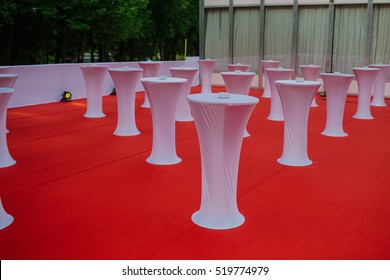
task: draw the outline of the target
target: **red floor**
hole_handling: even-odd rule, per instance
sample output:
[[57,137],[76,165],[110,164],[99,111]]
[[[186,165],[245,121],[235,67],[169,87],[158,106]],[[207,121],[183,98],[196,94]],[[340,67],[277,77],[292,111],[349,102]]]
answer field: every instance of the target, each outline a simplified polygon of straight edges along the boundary
[[[326,101],[318,97],[317,102],[321,107],[311,109],[308,131],[308,153],[314,163],[307,167],[288,167],[275,162],[282,152],[283,136],[283,122],[267,121],[270,101],[262,98],[252,115],[247,128],[252,136],[243,140],[238,185],[238,205],[246,220],[242,226],[232,230],[218,231],[201,228],[192,223],[190,215],[199,209],[201,184],[200,156],[197,135],[193,122],[188,123],[178,122],[176,127],[177,151],[182,163],[169,166],[155,166],[145,162],[151,151],[152,129],[150,110],[141,108],[142,94],[138,94],[136,110],[137,125],[142,134],[134,137],[119,137],[112,134],[116,126],[116,96],[103,97],[104,111],[108,117],[97,119],[82,118],[85,111],[85,100],[10,109],[8,113],[8,141],[10,152],[18,164],[0,170],[0,192],[5,209],[16,218],[13,224],[0,232],[0,259],[278,259],[390,259],[390,108],[371,107],[375,119],[371,121],[352,119],[357,107],[357,97],[349,97],[346,104],[344,127],[349,136],[344,138],[331,138],[320,134],[325,125]],[[251,95],[260,97],[260,90],[252,90]]]

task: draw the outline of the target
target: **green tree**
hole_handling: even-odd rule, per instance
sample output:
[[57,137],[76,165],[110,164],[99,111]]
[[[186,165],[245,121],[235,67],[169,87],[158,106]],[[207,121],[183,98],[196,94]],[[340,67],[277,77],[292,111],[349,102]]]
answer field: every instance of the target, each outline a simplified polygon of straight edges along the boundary
[[[193,48],[193,33],[198,34],[197,30],[198,22],[198,8],[199,2],[196,0],[170,0],[164,1],[154,0],[150,0],[149,7],[152,12],[152,19],[155,24],[155,34],[153,45],[154,49],[158,51],[161,60],[176,60],[177,53],[184,53],[184,39],[190,39],[191,48]],[[197,38],[194,44],[197,44]],[[195,23],[196,28],[193,27]]]
[[155,0],[73,0],[66,1],[53,0],[1,0],[0,5],[0,65],[74,62],[83,62],[85,52],[91,53],[91,61],[97,60],[94,54],[98,53],[98,61],[126,60],[143,60],[149,58],[168,60],[175,60],[178,53],[183,53],[184,39],[189,38],[188,50],[193,55],[197,53],[198,0],[169,0],[165,1]]
[[15,2],[11,0],[4,0],[0,2],[0,36],[1,40],[0,47],[0,65],[7,65],[11,63],[11,58],[12,46],[14,31],[14,17],[17,10],[17,6]]

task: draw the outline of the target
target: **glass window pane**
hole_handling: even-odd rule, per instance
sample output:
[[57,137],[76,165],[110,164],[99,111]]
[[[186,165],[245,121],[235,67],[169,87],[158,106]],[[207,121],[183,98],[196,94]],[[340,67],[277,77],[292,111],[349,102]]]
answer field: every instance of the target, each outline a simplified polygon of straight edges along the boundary
[[291,6],[276,6],[274,7],[266,7],[265,12],[265,28],[264,51],[264,59],[269,59],[281,61],[281,66],[290,68],[291,66],[292,33],[293,23],[293,10]]
[[299,65],[305,65],[309,64],[322,65],[323,67],[322,71],[325,71],[326,50],[326,46],[328,31],[328,7],[324,6],[303,6],[299,8],[298,25],[298,35],[297,58],[297,73],[300,74]]
[[332,70],[347,73],[353,73],[352,68],[364,66],[365,37],[365,33],[367,22],[367,5],[337,5],[335,8],[334,41],[333,48]]
[[205,46],[205,58],[216,59],[217,61],[213,70],[216,72],[226,71],[228,62],[229,40],[229,13],[228,9],[222,8],[216,9],[206,9],[206,23]]
[[233,63],[238,63],[247,64],[251,65],[250,71],[258,71],[259,65],[260,32],[259,30],[260,16],[260,12],[259,8],[236,8],[234,11],[234,32],[233,59]]
[[390,64],[390,4],[384,4],[380,5],[374,5],[373,22],[373,29],[371,51],[371,56],[370,63],[379,63]]

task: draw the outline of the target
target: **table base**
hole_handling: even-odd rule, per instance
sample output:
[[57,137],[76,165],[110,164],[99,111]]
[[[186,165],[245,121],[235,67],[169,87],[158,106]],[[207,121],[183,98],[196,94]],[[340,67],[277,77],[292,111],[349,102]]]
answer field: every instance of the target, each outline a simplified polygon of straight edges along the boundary
[[84,117],[89,118],[101,118],[107,116],[103,113],[88,113],[88,112],[84,114]]
[[0,168],[8,167],[13,165],[17,163],[16,162],[9,154],[9,151],[7,156],[7,154],[6,154],[3,156],[1,156],[0,161]]
[[281,158],[277,159],[277,163],[278,162],[284,165],[291,166],[308,166],[312,164],[312,161],[308,158],[294,159],[290,159],[282,156]]
[[371,103],[371,106],[378,107],[387,107],[387,104],[383,101],[385,100],[377,99],[373,99]]
[[334,131],[325,129],[323,132],[321,132],[322,135],[334,137],[345,137],[349,135],[343,131]]
[[312,107],[319,107],[319,106],[316,102],[316,97],[315,95],[312,101],[311,106]]
[[179,163],[183,160],[182,159],[176,156],[176,157],[162,159],[155,156],[151,155],[146,160],[148,163],[158,165],[171,165]]
[[271,94],[270,89],[269,89],[265,87],[264,86],[264,90],[263,93],[262,98],[271,98]]
[[199,226],[210,229],[220,230],[229,229],[235,228],[243,224],[245,220],[245,218],[242,214],[238,212],[227,215],[223,213],[219,216],[212,217],[207,211],[203,213],[202,211],[196,211],[192,216],[192,221]]
[[269,115],[271,116],[267,117],[268,120],[275,121],[284,121],[284,118],[282,118],[279,116],[273,116]]
[[145,92],[145,94],[144,101],[142,105],[140,106],[143,108],[150,108],[150,103],[148,98],[146,94]]
[[114,135],[119,136],[135,136],[140,134],[140,131],[138,130],[134,130],[120,129],[116,129],[113,133]]
[[362,113],[363,112],[360,112],[356,113],[353,117],[353,118],[360,119],[371,120],[375,118],[371,115],[371,113],[370,112]]
[[3,229],[11,224],[14,220],[13,216],[9,215],[4,209],[2,205],[1,200],[0,201],[0,230]]

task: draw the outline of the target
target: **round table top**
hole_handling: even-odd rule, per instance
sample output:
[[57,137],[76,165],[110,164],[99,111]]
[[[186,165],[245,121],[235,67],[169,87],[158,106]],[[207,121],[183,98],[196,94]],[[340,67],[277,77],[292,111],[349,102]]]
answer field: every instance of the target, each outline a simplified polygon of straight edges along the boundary
[[307,68],[322,68],[322,66],[318,65],[314,65],[311,64],[307,65],[301,65],[298,67]]
[[230,71],[226,72],[222,72],[219,74],[224,75],[234,75],[249,76],[257,74],[253,72],[241,71]]
[[0,74],[0,78],[5,78],[18,77],[18,74]]
[[303,80],[305,81],[288,80],[278,80],[274,82],[277,84],[291,85],[298,86],[316,86],[321,85],[321,82],[313,81]]
[[280,61],[274,60],[261,60],[261,62],[269,62],[280,63]]
[[228,64],[228,66],[240,66],[247,67],[250,66],[248,67],[252,66],[248,64],[234,63],[232,64]]
[[161,62],[159,61],[145,61],[141,62],[138,62],[138,64],[161,64]]
[[321,76],[327,76],[342,77],[355,77],[355,75],[351,74],[338,73],[332,72],[334,73],[320,73]]
[[165,78],[159,77],[151,77],[147,78],[143,78],[142,77],[141,82],[154,83],[183,83],[187,82],[187,79],[182,78],[164,77]]
[[369,67],[378,68],[390,68],[390,64],[370,64]]
[[6,94],[13,93],[14,91],[14,89],[12,88],[8,88],[0,87],[0,94]]
[[187,71],[191,71],[198,70],[198,68],[192,67],[183,66],[179,67],[172,67],[168,69],[170,70],[174,70]]
[[237,106],[244,105],[257,104],[259,101],[259,99],[255,97],[237,94],[230,94],[230,98],[219,98],[219,94],[206,93],[202,93],[200,94],[192,94],[187,96],[187,99],[194,102],[198,103],[209,104],[219,105],[230,106]]
[[289,72],[290,72],[295,70],[288,68],[277,67],[279,68],[266,68],[266,71],[282,72],[284,71]]
[[105,69],[109,67],[107,65],[95,64],[85,64],[87,65],[82,65],[79,67],[84,68],[105,68]]
[[123,67],[114,67],[112,68],[108,68],[109,71],[127,72],[141,72],[144,70],[140,68]]
[[216,62],[216,60],[214,59],[200,59],[198,60],[202,62],[207,61],[212,62]]
[[379,68],[365,67],[356,67],[352,68],[353,70],[364,71],[377,71],[381,70]]

